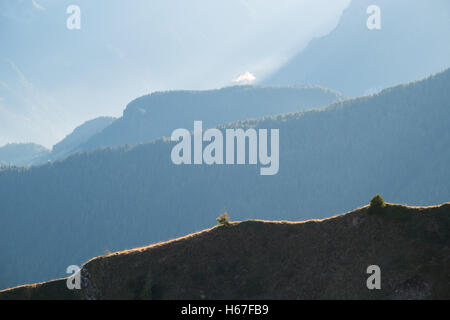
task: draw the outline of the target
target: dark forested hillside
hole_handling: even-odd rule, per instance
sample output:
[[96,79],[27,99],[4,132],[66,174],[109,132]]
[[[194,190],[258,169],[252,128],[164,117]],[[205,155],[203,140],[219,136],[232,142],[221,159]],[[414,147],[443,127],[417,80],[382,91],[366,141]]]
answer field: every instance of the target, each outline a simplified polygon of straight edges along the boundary
[[339,102],[322,109],[236,123],[230,126],[254,126],[258,128],[278,128],[280,132],[280,171],[275,176],[261,176],[256,166],[176,166],[171,163],[170,154],[173,143],[163,140],[137,146],[101,150],[75,155],[63,161],[27,169],[5,169],[0,172],[0,260],[9,262],[0,264],[0,286],[4,287],[62,276],[67,265],[78,264],[105,251],[130,248],[186,234],[211,225],[219,213],[227,209],[232,218],[238,220],[250,218],[299,220],[324,217],[365,204],[373,194],[382,193],[387,201],[419,205],[439,204],[449,200],[450,191],[450,70],[424,80],[384,90],[380,94]]
[[235,86],[217,90],[197,91],[179,91],[157,92],[139,98],[131,102],[125,110],[123,116],[102,132],[94,136],[78,148],[79,151],[93,150],[99,147],[141,143],[165,136],[169,136],[174,129],[191,127],[194,120],[203,120],[205,127],[212,127],[229,122],[304,110],[325,106],[337,101],[342,97],[338,92],[318,87],[271,87]]
[[[402,0],[353,0],[350,5],[344,12],[336,29],[326,36],[312,40],[309,45],[286,64],[267,78],[263,83],[275,85],[310,84],[321,85],[338,90],[347,96],[357,96],[383,89],[389,86],[422,78],[430,74],[442,71],[450,66],[450,2],[446,0],[420,1]],[[366,11],[370,5],[380,6],[381,30],[370,30],[365,26],[369,16]]]
[[[226,226],[218,226],[166,242],[119,252],[110,253],[89,260],[81,269],[81,290],[69,290],[64,279],[14,288],[9,290],[0,291],[0,300],[13,299],[80,299],[87,300],[120,299],[155,300],[164,299],[192,300],[203,299],[379,299],[450,299],[450,202],[439,206],[415,207],[388,204],[375,210],[372,206],[365,206],[345,214],[322,220],[296,222],[255,220],[239,222],[231,222]],[[381,269],[380,290],[367,290],[367,268],[375,264]]]

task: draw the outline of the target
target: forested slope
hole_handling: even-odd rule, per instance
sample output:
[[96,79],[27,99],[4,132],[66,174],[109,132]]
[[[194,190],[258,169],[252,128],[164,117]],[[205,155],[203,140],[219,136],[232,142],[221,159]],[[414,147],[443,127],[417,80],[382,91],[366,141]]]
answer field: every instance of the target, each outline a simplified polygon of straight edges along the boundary
[[257,166],[174,166],[170,158],[172,143],[162,140],[133,147],[99,150],[70,157],[64,161],[28,169],[5,169],[0,172],[0,260],[8,262],[0,264],[0,286],[4,287],[62,276],[68,265],[81,263],[90,257],[101,254],[106,250],[116,250],[134,247],[183,235],[210,226],[218,214],[227,209],[234,220],[253,218],[277,220],[282,219],[299,220],[324,217],[362,205],[375,193],[381,193],[387,201],[419,205],[439,204],[448,201],[450,196],[450,102],[450,70],[424,80],[384,90],[380,94],[337,103],[323,109],[237,123],[229,126],[253,126],[257,128],[278,128],[280,132],[280,171],[275,176],[260,176]]

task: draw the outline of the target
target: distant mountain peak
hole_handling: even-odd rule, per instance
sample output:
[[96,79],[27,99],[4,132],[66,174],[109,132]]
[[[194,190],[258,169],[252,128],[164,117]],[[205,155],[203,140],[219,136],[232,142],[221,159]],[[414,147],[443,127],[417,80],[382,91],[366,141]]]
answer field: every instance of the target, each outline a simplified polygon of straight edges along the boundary
[[[447,39],[450,35],[450,1],[438,0],[432,2],[401,0],[354,0],[343,13],[340,22],[333,31],[324,37],[313,39],[306,48],[297,54],[286,64],[262,81],[265,84],[287,85],[296,84],[316,84],[335,89],[347,96],[359,96],[375,92],[390,86],[423,78],[430,74],[442,71],[450,66],[450,43]],[[374,4],[379,6],[381,14],[381,30],[369,30],[366,25],[368,17],[367,8]]]

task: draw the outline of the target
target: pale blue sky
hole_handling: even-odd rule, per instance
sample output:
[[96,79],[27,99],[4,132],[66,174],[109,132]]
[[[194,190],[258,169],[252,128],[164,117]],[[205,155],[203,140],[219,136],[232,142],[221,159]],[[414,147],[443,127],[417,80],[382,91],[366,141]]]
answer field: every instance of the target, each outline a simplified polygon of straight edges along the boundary
[[[189,0],[150,1],[146,0],[0,0],[0,145],[10,142],[35,142],[50,147],[84,121],[101,115],[120,116],[127,103],[138,96],[158,90],[215,88],[235,84],[231,81],[246,72],[252,72],[257,81],[281,65],[305,46],[312,37],[326,34],[334,28],[344,8],[348,6],[350,0],[229,0],[225,1]],[[75,3],[81,7],[81,30],[70,31],[66,27],[66,7]]]

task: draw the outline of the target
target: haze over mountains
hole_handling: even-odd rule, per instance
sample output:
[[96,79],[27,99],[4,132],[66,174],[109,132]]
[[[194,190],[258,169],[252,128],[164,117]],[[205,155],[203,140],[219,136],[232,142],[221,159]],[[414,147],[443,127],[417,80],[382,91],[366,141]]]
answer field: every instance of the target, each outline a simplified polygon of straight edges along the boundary
[[113,123],[116,119],[112,117],[100,117],[86,122],[82,125],[78,127],[69,135],[64,139],[58,143],[53,146],[52,150],[51,159],[54,160],[61,159],[77,151],[78,146],[86,142],[93,136],[97,134]]
[[[180,89],[185,90],[204,90],[233,85],[232,80],[249,70],[258,78],[277,67],[303,47],[311,37],[327,33],[334,28],[344,7],[348,5],[349,0],[285,0],[282,5],[274,6],[272,0],[231,0],[222,2],[199,0],[186,1],[178,0],[157,2],[145,0],[124,1],[120,0],[17,0],[13,1],[0,1],[0,41],[2,45],[0,52],[0,146],[12,142],[34,142],[50,148],[81,123],[100,116],[119,117],[128,101],[151,92]],[[65,12],[70,5],[78,5],[81,10],[81,30],[68,30],[66,20],[71,16]]]
[[[99,19],[91,19],[78,34],[57,27],[65,19],[59,15],[71,1],[61,1],[35,8],[30,4],[25,8],[25,1],[13,4],[0,4],[0,15],[5,26],[0,32],[0,36],[9,37],[8,44],[0,55],[5,60],[0,65],[0,145],[13,142],[34,142],[50,147],[67,132],[86,119],[107,115],[119,115],[125,104],[132,99],[147,92],[158,90],[220,87],[231,84],[231,79],[239,74],[234,64],[242,59],[242,72],[251,71],[257,75],[257,82],[266,85],[320,85],[340,92],[345,96],[356,96],[378,91],[389,86],[419,79],[449,67],[450,45],[447,40],[450,33],[449,3],[445,0],[437,0],[432,2],[399,0],[352,1],[333,31],[340,12],[350,1],[345,0],[333,1],[324,5],[317,1],[308,2],[292,1],[268,15],[268,7],[261,1],[236,1],[239,5],[238,18],[249,23],[246,33],[233,25],[238,47],[244,47],[243,51],[234,50],[231,58],[218,60],[233,65],[233,75],[224,70],[229,80],[216,80],[219,72],[200,71],[198,66],[207,65],[201,49],[205,44],[204,33],[182,30],[189,35],[185,38],[173,35],[172,29],[166,37],[158,35],[152,44],[162,41],[165,45],[159,48],[166,52],[180,52],[178,40],[183,42],[183,48],[194,46],[201,57],[187,55],[180,61],[179,56],[163,56],[148,43],[141,40],[142,34],[134,32],[135,23],[130,25],[127,19],[120,19],[120,14],[137,15],[141,23],[149,22],[141,16],[142,8],[148,6],[147,1],[140,1],[138,5],[128,7],[125,13],[120,9],[120,2],[110,2],[104,7],[101,0],[95,3],[83,1],[83,9]],[[245,41],[238,37],[261,32],[257,25],[275,15],[278,22],[275,29],[269,28],[271,36],[277,30],[277,39],[273,42],[247,36]],[[366,28],[367,7],[374,4],[380,5],[382,29],[371,31]],[[164,4],[158,6],[160,16],[154,17],[154,10],[146,12],[158,20],[164,18],[180,23],[166,9]],[[38,64],[27,48],[43,45],[41,52],[43,57]],[[184,18],[188,19],[201,4],[196,2]],[[250,40],[259,39],[265,45],[242,44]],[[154,61],[170,61],[165,67],[153,65]],[[282,23],[279,17],[287,12],[290,18]],[[181,77],[168,76],[186,71],[187,76]],[[117,32],[108,33],[116,28],[122,30],[119,41]],[[247,52],[259,53],[257,60]],[[289,62],[281,64],[288,56],[294,56]],[[316,38],[307,45],[307,40],[326,34],[321,38]],[[122,39],[124,34],[135,35],[131,38]],[[215,52],[217,57],[231,52]],[[226,6],[225,11],[231,15],[231,6]],[[45,34],[45,45],[38,40]],[[208,43],[218,40],[208,36]],[[197,65],[197,70],[190,70],[190,65]],[[281,26],[290,32],[279,32]],[[17,37],[9,36],[11,32],[17,33]],[[235,58],[236,52],[241,53],[239,59]],[[137,48],[133,40],[142,44]],[[50,32],[55,39],[47,38]]]
[[[320,85],[340,91],[346,96],[359,96],[378,91],[389,86],[422,78],[450,67],[450,35],[450,2],[446,0],[420,1],[401,0],[354,0],[344,12],[337,27],[330,33],[320,38],[313,39],[306,48],[261,83],[282,85],[291,84],[301,84]],[[370,5],[379,5],[381,12],[381,30],[369,30],[365,24],[370,15],[365,12]]]
[[323,109],[233,123],[227,126],[235,127],[276,128],[280,129],[280,170],[276,176],[260,176],[257,166],[174,166],[169,158],[173,143],[163,140],[137,146],[101,150],[75,155],[63,161],[28,169],[14,168],[0,171],[0,210],[2,214],[0,228],[0,260],[9,262],[0,266],[0,286],[4,287],[63,276],[67,265],[81,263],[90,257],[101,254],[105,249],[116,250],[134,247],[183,235],[209,226],[219,213],[228,210],[234,220],[241,220],[251,218],[296,220],[325,217],[337,212],[344,212],[367,202],[373,194],[382,193],[388,201],[420,205],[438,204],[447,201],[450,193],[450,152],[448,146],[450,142],[450,69],[424,80],[387,89],[376,95],[338,102]]
[[[230,122],[247,119],[317,108],[328,105],[343,98],[340,93],[322,87],[266,87],[245,85],[230,87],[216,90],[196,91],[179,91],[157,92],[136,99],[130,103],[124,111],[123,116],[117,119],[110,117],[101,117],[85,122],[53,147],[51,153],[47,154],[35,153],[28,162],[19,157],[16,163],[11,153],[0,153],[0,162],[5,159],[5,164],[24,165],[37,165],[48,162],[62,159],[74,153],[92,150],[103,147],[111,147],[128,144],[137,144],[150,141],[165,136],[170,136],[173,130],[185,127],[190,128],[194,120],[202,119],[205,125],[211,127]],[[12,150],[11,145],[8,150]]]
[[88,121],[74,129],[75,130],[54,146],[51,151],[42,146],[30,143],[28,144],[8,144],[0,148],[0,165],[11,166],[25,166],[38,165],[52,161],[62,159],[77,151],[77,147],[87,141],[91,137],[99,132],[112,123],[116,119],[111,117],[101,117]]
[[8,166],[11,165],[22,166],[26,166],[40,160],[39,159],[45,158],[50,155],[50,151],[44,147],[36,144],[31,143],[25,144],[8,144],[4,146],[0,147],[0,165]]
[[229,122],[311,109],[325,106],[344,98],[340,93],[325,88],[317,87],[264,87],[247,85],[230,87],[216,90],[196,91],[179,91],[157,92],[136,99],[127,105],[122,117],[78,147],[78,151],[88,151],[103,147],[147,142],[164,136],[169,137],[173,130],[180,128],[191,128],[194,120],[202,120],[205,127],[212,127]]
[[[255,60],[249,52],[263,51],[279,43],[265,38],[266,32],[258,32],[265,42],[253,47],[262,13],[252,12],[259,2],[234,0],[244,6],[245,13],[235,21],[259,21],[230,27],[241,30],[239,40],[212,28],[213,40],[201,33],[201,42],[188,33],[198,34],[198,26],[183,30],[171,29],[181,21],[168,12],[150,11],[152,19],[136,5],[123,12],[119,1],[113,1],[102,11],[99,2],[85,1],[86,14],[102,13],[101,19],[89,19],[80,32],[67,34],[63,29],[37,38],[35,31],[50,30],[65,17],[57,18],[66,1],[33,11],[21,13],[19,1],[10,7],[15,10],[0,10],[0,25],[23,24],[23,28],[0,53],[0,82],[0,142],[30,136],[48,139],[87,114],[106,114],[152,88],[155,82],[162,87],[190,89],[153,92],[130,101],[120,118],[98,117],[77,127],[50,150],[34,143],[8,144],[0,148],[0,289],[65,276],[66,266],[83,263],[91,257],[182,236],[211,226],[219,214],[227,210],[232,219],[300,220],[323,218],[364,205],[374,194],[381,193],[387,201],[412,205],[437,205],[449,201],[450,187],[450,9],[450,1],[353,0],[334,31],[313,41],[295,57],[258,85],[242,85],[210,90],[189,90],[193,87],[209,88],[230,78],[228,67],[241,60],[241,68],[252,66],[262,72],[274,67],[273,55],[280,61],[280,52],[263,55]],[[359,244],[351,245],[347,231],[376,250],[383,250],[380,234],[400,243],[384,260],[396,267],[395,253],[406,251],[418,239],[424,241],[410,249],[414,259],[407,261],[410,268],[423,258],[433,260],[415,269],[408,269],[408,278],[394,279],[395,286],[408,297],[409,287],[416,296],[425,292],[430,297],[448,294],[448,286],[440,286],[443,265],[448,266],[448,209],[448,205],[438,208],[440,216],[400,216],[401,223],[364,217],[366,231],[373,227],[381,233],[368,233],[353,227],[359,226],[359,217],[336,219],[330,224],[345,231],[331,228],[339,243],[331,243],[328,231],[315,238],[328,255],[310,255],[319,266],[353,250],[361,257]],[[170,156],[175,143],[165,139],[176,128],[192,129],[194,120],[203,120],[203,128],[278,129],[280,133],[279,172],[272,176],[260,176],[260,165],[174,165]],[[257,273],[245,278],[241,297],[269,297],[261,288],[253,289],[261,275]],[[374,4],[381,7],[381,30],[367,30],[367,6]],[[171,263],[157,270],[160,279],[185,271],[195,279],[191,269],[179,270]],[[309,34],[321,35],[330,22],[318,22],[311,14]],[[114,268],[122,263],[149,261],[143,256],[128,261],[129,256],[102,260]],[[278,35],[286,41],[300,25],[290,23]],[[190,297],[198,291],[172,292],[167,288],[162,297]],[[204,8],[201,1],[191,5],[181,1],[178,7],[193,11],[191,17],[197,17],[196,8]],[[265,266],[268,270],[287,260],[273,248],[275,262]],[[129,277],[130,283],[145,283],[142,269]],[[292,6],[299,8],[296,0],[277,7],[279,17]],[[265,236],[255,231],[268,224],[250,223],[255,240]],[[150,20],[153,39],[141,26],[136,34],[134,27]],[[34,51],[24,49],[29,41],[44,52],[36,59]],[[137,297],[146,292],[138,286],[125,294]],[[270,229],[293,238],[293,232],[275,228],[263,229],[270,235]],[[322,286],[328,297],[343,296],[340,292]],[[231,256],[226,258],[232,273],[237,265]],[[262,262],[250,257],[241,268]],[[159,33],[159,24],[169,27],[168,34]],[[220,297],[220,288],[211,288],[212,297]],[[226,52],[211,47],[219,41]],[[318,230],[313,227],[305,230],[315,237]],[[195,49],[181,55],[183,45]],[[268,277],[274,284],[287,278]],[[290,277],[302,283],[309,278],[296,278],[289,272]],[[284,297],[292,297],[292,291],[279,292]],[[9,33],[9,28],[0,28],[0,36]],[[416,279],[418,268],[426,278]],[[69,40],[63,45],[52,38]],[[248,230],[244,222],[236,230]],[[396,291],[392,290],[384,297],[394,297]],[[439,289],[430,292],[429,282]],[[148,6],[148,1],[141,0],[138,5]],[[422,209],[400,209],[416,213]],[[260,249],[267,245],[263,242],[256,242]],[[233,13],[228,1],[224,6]],[[304,297],[314,297],[314,290]],[[104,23],[122,22],[113,26]],[[271,23],[264,30],[272,30]]]

